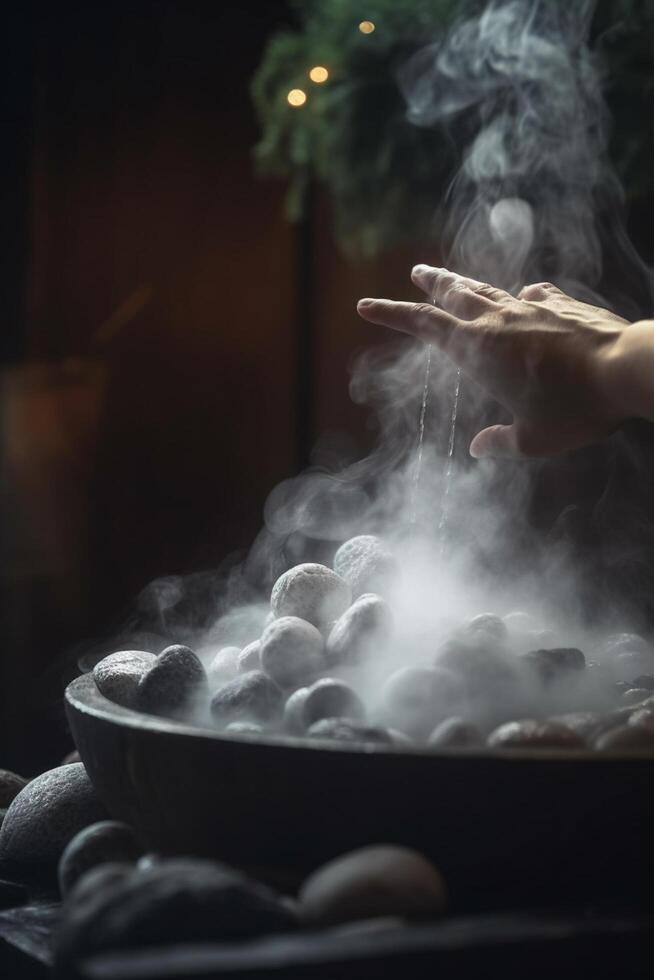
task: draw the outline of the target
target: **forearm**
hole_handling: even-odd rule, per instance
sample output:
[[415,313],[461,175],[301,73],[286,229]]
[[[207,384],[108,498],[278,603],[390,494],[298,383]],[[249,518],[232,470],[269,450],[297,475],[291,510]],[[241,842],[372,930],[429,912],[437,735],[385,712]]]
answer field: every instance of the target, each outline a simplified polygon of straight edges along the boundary
[[621,421],[628,418],[642,418],[654,422],[654,320],[643,320],[626,327],[604,355],[598,374],[601,396],[606,404],[612,406],[617,418]]

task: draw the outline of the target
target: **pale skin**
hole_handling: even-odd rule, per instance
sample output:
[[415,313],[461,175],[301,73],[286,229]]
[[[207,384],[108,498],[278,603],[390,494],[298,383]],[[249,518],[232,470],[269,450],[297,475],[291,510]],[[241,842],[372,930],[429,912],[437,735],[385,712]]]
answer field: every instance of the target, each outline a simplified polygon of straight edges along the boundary
[[630,417],[654,421],[654,320],[643,320],[632,324],[609,311],[575,300],[547,282],[526,286],[517,297],[492,286],[445,270],[418,264],[412,271],[412,280],[427,296],[431,302],[400,302],[384,299],[360,299],[357,310],[364,319],[414,336],[441,349],[463,371],[510,411],[514,419],[511,425],[493,425],[477,433],[469,447],[473,457],[543,457],[571,451],[604,438]]

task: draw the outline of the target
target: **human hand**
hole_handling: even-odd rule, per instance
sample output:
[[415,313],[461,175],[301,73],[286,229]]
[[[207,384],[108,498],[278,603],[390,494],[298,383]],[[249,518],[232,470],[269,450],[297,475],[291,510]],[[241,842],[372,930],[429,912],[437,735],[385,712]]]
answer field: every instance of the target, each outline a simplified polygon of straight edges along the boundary
[[517,298],[504,291],[445,270],[419,265],[412,270],[412,279],[428,296],[433,303],[396,302],[384,299],[361,299],[357,311],[365,319],[415,336],[440,348],[467,374],[514,414],[512,425],[494,425],[476,434],[469,449],[472,456],[549,456],[578,448],[608,435],[626,416],[610,382],[608,367],[628,322],[611,312],[571,298],[547,282],[526,286]]

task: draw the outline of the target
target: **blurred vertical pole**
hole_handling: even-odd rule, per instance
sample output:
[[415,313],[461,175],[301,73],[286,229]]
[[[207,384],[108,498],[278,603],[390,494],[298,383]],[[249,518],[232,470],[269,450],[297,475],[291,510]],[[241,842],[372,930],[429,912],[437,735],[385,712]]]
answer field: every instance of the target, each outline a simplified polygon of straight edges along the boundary
[[26,608],[20,604],[19,586],[15,584],[14,560],[16,533],[10,502],[8,456],[9,428],[8,407],[12,368],[24,355],[27,347],[28,303],[31,257],[32,167],[34,43],[36,5],[26,0],[25,4],[10,4],[5,9],[0,47],[0,117],[3,135],[0,169],[0,212],[2,216],[2,232],[0,250],[0,610],[0,745],[2,749],[1,766],[18,768],[18,756],[12,722],[19,710],[25,712],[26,692],[17,682],[23,670],[20,624]]
[[296,431],[296,453],[298,469],[303,469],[309,464],[314,438],[314,356],[315,352],[314,331],[314,247],[313,242],[315,199],[315,187],[311,177],[307,176],[303,199],[302,216],[297,225],[296,236],[296,342],[297,348]]
[[2,245],[0,251],[0,307],[2,318],[0,334],[0,361],[4,364],[17,360],[24,352],[27,328],[27,300],[30,263],[31,163],[33,108],[33,51],[36,5],[27,2],[23,4],[11,4],[5,9],[0,59],[4,80],[1,87],[0,100],[3,134],[2,160],[0,172],[0,197],[2,213]]

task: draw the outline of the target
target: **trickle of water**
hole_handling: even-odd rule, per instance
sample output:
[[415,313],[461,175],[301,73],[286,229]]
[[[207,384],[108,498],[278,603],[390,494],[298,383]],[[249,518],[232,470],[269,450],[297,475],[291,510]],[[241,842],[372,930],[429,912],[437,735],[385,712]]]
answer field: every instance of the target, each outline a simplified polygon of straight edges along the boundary
[[444,552],[448,515],[450,490],[453,466],[453,460],[456,431],[456,427],[461,381],[461,370],[457,369],[455,380],[447,453],[447,459],[441,501],[441,513],[438,527],[439,547],[441,557]]
[[410,524],[415,524],[417,519],[417,499],[422,466],[426,411],[428,406],[431,369],[432,351],[432,345],[428,345],[421,407],[419,419],[418,442],[416,461],[413,480]]

